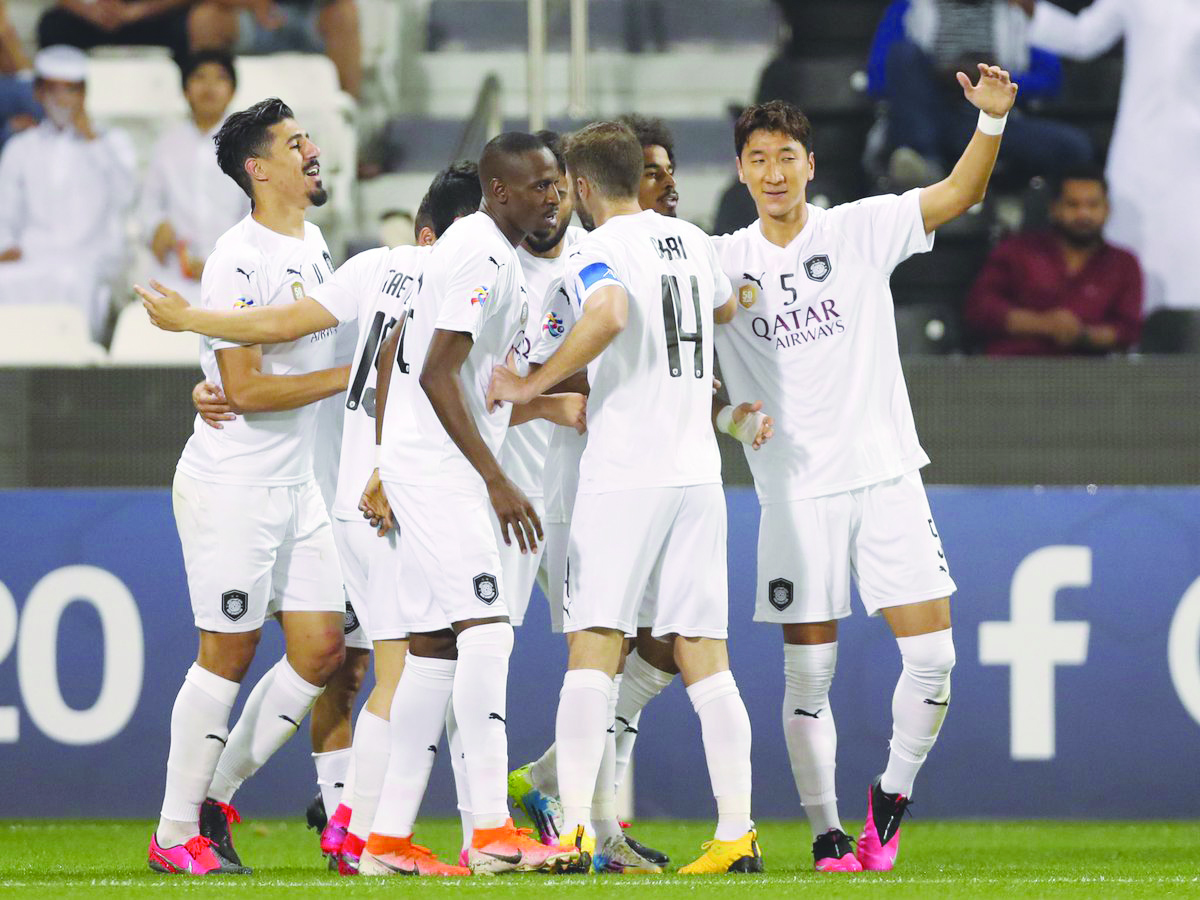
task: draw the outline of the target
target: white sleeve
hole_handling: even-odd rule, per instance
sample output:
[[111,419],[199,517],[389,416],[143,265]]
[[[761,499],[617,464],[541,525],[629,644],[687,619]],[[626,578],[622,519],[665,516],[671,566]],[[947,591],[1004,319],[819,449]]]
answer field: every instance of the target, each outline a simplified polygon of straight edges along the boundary
[[714,286],[713,309],[720,308],[727,302],[733,293],[732,283],[723,269],[717,250],[717,246],[714,239],[706,239],[708,257],[714,280]]
[[21,171],[21,154],[25,141],[11,140],[0,154],[0,197],[5,198],[0,205],[0,252],[20,245],[20,237],[26,213],[25,206],[25,186]]
[[908,191],[902,195],[881,195],[831,208],[827,214],[869,262],[885,273],[890,273],[900,262],[917,253],[927,252],[933,248],[934,238],[932,232],[927,235],[920,207],[920,188]]
[[[252,251],[238,252],[213,253],[207,261],[201,279],[201,305],[207,309],[219,310],[259,308],[267,304],[268,298],[265,293],[265,273],[260,259]],[[247,346],[241,343],[212,339],[213,350]]]
[[588,298],[602,288],[614,286],[626,288],[616,272],[612,261],[604,248],[593,245],[570,253],[565,263],[564,278],[568,296],[573,304],[577,315],[583,308]]
[[1125,13],[1130,0],[1098,0],[1077,14],[1072,14],[1046,0],[1039,0],[1029,26],[1028,39],[1030,45],[1074,59],[1091,59],[1111,48],[1121,37],[1126,30]]
[[534,338],[529,357],[529,364],[544,364],[559,348],[575,322],[575,314],[562,279],[557,277],[551,283],[544,305],[546,311],[541,322],[538,335]]
[[468,333],[475,340],[495,307],[493,297],[503,286],[503,268],[516,264],[510,259],[500,260],[488,253],[487,245],[472,252],[460,253],[455,259],[449,260],[441,295],[434,298],[437,309],[436,329]]
[[380,256],[388,253],[387,248],[377,248],[357,254],[337,269],[332,277],[308,291],[308,295],[322,306],[341,323],[358,320],[363,300],[381,286],[371,284],[371,280],[378,273]]

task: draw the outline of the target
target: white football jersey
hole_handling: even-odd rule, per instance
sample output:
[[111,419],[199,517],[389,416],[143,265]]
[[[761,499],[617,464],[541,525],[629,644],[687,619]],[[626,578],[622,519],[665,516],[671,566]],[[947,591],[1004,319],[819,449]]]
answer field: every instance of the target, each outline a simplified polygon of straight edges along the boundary
[[[306,222],[304,239],[285,236],[269,229],[248,216],[220,237],[205,266],[201,282],[201,306],[219,310],[249,308],[294,302],[333,275],[332,261],[319,227]],[[200,481],[275,486],[298,484],[313,477],[313,449],[317,415],[316,403],[292,410],[241,414],[218,430],[204,424],[199,416],[178,464],[179,470]],[[268,375],[301,375],[334,366],[336,328],[284,343],[262,345],[262,373]],[[207,380],[221,384],[215,351],[244,345],[208,338],[201,338],[201,365]]]
[[[587,440],[586,434],[581,435],[573,428],[553,424],[544,464],[544,523],[563,524],[570,522],[579,480],[579,465]],[[543,301],[544,312],[534,340],[529,359],[530,363],[543,364],[561,345],[575,322],[575,311],[568,297],[561,274],[550,282]]]
[[824,210],[809,203],[807,224],[786,248],[767,242],[758,222],[727,236],[713,239],[723,267],[737,289],[740,306],[732,323],[718,328],[717,345],[723,378],[734,401],[761,401],[774,420],[774,437],[756,452],[744,447],[761,503],[809,498],[861,488],[920,468],[930,461],[918,442],[900,362],[889,278],[894,267],[912,254],[931,250],[934,237],[925,233],[917,189],[901,195],[878,196]]
[[614,217],[582,239],[568,255],[564,279],[578,317],[582,317],[589,297],[602,288],[620,285],[628,296],[628,324],[589,366],[588,443],[581,459],[579,494],[653,487],[686,486],[720,481],[720,458],[711,419],[714,308],[725,304],[731,293],[730,283],[722,271],[708,236],[690,223],[649,211]]
[[459,372],[467,406],[489,450],[498,457],[510,421],[512,405],[503,403],[493,414],[486,411],[485,399],[493,368],[504,363],[510,351],[522,340],[530,305],[516,252],[489,215],[479,212],[458,220],[441,236],[427,259],[420,288],[405,322],[397,367],[390,380],[388,409],[384,420],[381,473],[384,480],[401,484],[482,487],[483,481],[446,432],[418,381],[435,329],[469,333],[474,344]]
[[340,448],[336,493],[331,512],[334,517],[349,521],[361,521],[358,504],[365,486],[376,464],[376,389],[380,348],[419,289],[424,265],[432,250],[426,247],[403,246],[392,249],[382,247],[358,254],[343,264],[332,279],[314,289],[310,295],[341,322],[339,330],[357,325],[357,341],[348,361],[352,366],[347,392],[335,398],[344,416],[344,424],[337,438]]
[[[331,516],[335,505],[345,417],[345,396],[334,395],[317,402],[317,421],[314,445],[314,476]],[[352,364],[358,336],[357,321],[348,321],[339,324],[334,339],[334,365],[338,367]],[[332,280],[336,280],[341,271],[339,267]]]
[[[543,495],[543,482],[547,451],[553,430],[558,427],[545,419],[536,419],[510,428],[501,451],[500,462],[505,472],[528,497],[539,497]],[[516,248],[526,282],[530,306],[529,321],[534,324],[541,321],[549,284],[559,278],[567,250],[585,233],[581,228],[569,226],[564,235],[561,254],[554,258],[537,257],[527,251],[523,245]],[[538,336],[534,328],[530,326],[516,350],[515,360],[519,374],[527,374],[532,344]]]

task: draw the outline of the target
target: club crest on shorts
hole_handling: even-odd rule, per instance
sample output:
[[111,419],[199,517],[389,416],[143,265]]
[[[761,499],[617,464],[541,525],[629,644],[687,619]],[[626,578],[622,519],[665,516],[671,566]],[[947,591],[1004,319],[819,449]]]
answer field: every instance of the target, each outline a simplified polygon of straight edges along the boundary
[[781,612],[792,604],[794,596],[793,583],[786,579],[778,578],[770,581],[768,585],[768,600],[772,606]]
[[831,262],[829,256],[824,254],[820,254],[809,258],[804,263],[804,267],[808,278],[815,281],[822,282],[826,280],[831,272]]
[[360,626],[360,622],[354,609],[350,602],[347,599],[346,603],[344,617],[344,634],[348,635]]
[[221,595],[221,608],[224,615],[233,622],[243,618],[248,608],[248,597],[244,591],[236,590],[228,590]]
[[497,581],[493,575],[486,573],[482,573],[473,577],[474,590],[476,597],[486,604],[491,605],[497,598],[499,593]]

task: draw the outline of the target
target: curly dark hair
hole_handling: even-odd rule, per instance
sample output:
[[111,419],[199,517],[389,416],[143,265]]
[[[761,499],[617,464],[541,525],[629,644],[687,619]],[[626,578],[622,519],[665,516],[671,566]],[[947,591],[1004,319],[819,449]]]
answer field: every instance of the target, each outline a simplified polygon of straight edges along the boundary
[[642,148],[653,146],[660,146],[664,149],[673,168],[676,164],[673,137],[668,127],[662,119],[638,114],[629,114],[619,117],[616,121],[629,127],[637,138]]

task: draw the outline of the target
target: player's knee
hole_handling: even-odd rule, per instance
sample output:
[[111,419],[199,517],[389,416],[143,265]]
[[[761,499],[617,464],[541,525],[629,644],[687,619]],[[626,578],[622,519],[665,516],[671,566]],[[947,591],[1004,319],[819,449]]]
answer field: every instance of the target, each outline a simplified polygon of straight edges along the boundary
[[950,628],[944,631],[899,640],[904,671],[909,677],[935,691],[947,683],[956,661],[956,655]]
[[409,652],[414,656],[429,658],[449,660],[457,659],[457,641],[453,630],[447,629],[442,631],[431,633],[414,634],[410,636]]
[[784,644],[784,663],[785,683],[788,693],[799,698],[822,698],[828,694],[836,670],[837,650],[837,642],[820,644]]
[[251,632],[230,634],[210,632],[202,632],[197,660],[201,667],[227,680],[241,683],[253,661],[261,635],[261,630]]

